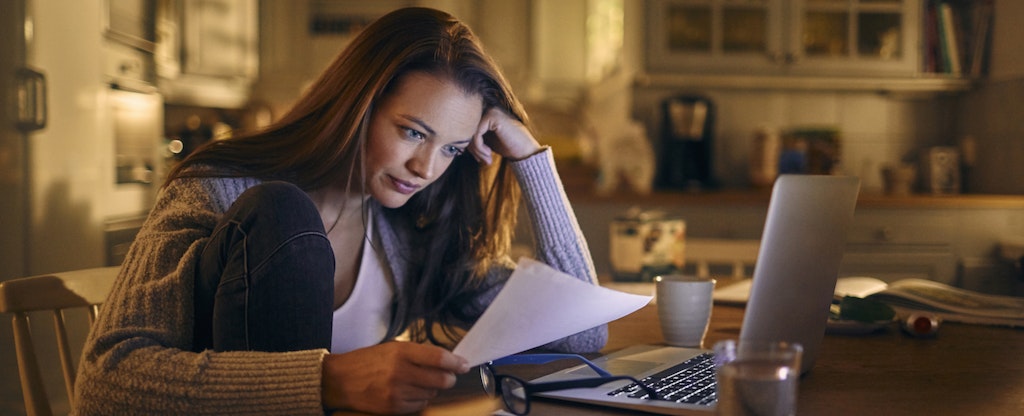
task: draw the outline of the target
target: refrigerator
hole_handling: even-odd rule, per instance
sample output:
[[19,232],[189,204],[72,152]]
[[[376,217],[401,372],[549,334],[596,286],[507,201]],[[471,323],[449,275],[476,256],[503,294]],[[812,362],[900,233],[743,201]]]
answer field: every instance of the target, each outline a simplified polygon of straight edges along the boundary
[[141,31],[130,26],[153,26],[151,0],[5,0],[0,18],[0,54],[2,58],[0,92],[4,102],[0,132],[0,195],[4,196],[0,212],[0,265],[0,279],[109,264],[111,255],[105,236],[119,224],[144,216],[153,202],[162,164],[160,152],[163,141],[163,101],[155,86],[152,41],[129,33]]
[[[153,71],[153,0],[4,0],[0,5],[0,170],[0,280],[67,270],[115,264],[152,204],[160,179],[160,148],[163,142],[163,101],[155,86]],[[8,317],[0,323],[0,367],[13,370],[0,372],[0,414],[24,414]],[[50,323],[44,315],[31,321],[37,345],[54,345],[47,337]],[[59,377],[46,383],[50,401],[67,403]]]

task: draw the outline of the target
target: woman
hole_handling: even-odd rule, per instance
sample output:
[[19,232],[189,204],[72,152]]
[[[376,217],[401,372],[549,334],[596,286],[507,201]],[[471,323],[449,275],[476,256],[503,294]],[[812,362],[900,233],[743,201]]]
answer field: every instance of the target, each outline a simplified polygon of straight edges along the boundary
[[[596,283],[592,260],[553,167],[551,152],[532,137],[521,105],[469,29],[451,16],[432,9],[410,8],[391,12],[364,30],[281,120],[259,132],[209,143],[175,166],[122,268],[121,274],[86,345],[75,390],[77,414],[171,413],[178,414],[238,413],[315,414],[339,408],[379,413],[405,413],[420,410],[439,391],[453,386],[456,375],[469,370],[467,363],[444,347],[481,314],[514,267],[507,255],[521,195],[533,223],[539,260],[586,281]],[[552,349],[578,352],[599,350],[608,338],[603,325],[548,345]],[[404,332],[415,342],[393,341]]]

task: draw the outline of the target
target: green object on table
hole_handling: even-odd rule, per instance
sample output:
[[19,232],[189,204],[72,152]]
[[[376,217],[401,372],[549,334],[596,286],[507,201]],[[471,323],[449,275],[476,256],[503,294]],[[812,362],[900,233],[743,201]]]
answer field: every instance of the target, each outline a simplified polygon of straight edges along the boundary
[[841,299],[839,306],[839,314],[838,318],[844,320],[852,320],[871,323],[871,322],[888,321],[894,319],[895,315],[894,309],[885,303],[874,300],[850,296],[846,296]]

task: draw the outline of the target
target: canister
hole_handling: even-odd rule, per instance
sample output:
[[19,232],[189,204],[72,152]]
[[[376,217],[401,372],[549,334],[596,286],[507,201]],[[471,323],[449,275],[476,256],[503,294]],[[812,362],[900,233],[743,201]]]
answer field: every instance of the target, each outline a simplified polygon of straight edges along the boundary
[[781,141],[779,132],[777,129],[769,127],[760,127],[755,132],[752,144],[750,156],[750,181],[753,186],[763,188],[770,187],[774,182],[779,172],[778,170],[781,147]]
[[681,218],[670,216],[661,211],[634,208],[615,218],[610,225],[610,260],[612,267],[614,281],[652,281],[654,276],[671,273],[683,269],[685,257],[685,236],[686,222]]

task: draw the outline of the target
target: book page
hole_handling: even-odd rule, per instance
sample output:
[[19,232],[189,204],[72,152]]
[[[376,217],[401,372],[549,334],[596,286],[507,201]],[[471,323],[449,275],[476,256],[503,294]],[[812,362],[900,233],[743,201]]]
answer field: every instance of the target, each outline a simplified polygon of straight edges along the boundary
[[932,281],[920,279],[907,279],[890,284],[888,289],[870,297],[898,307],[939,312],[950,312],[982,318],[987,317],[1019,320],[1024,324],[1024,298],[1005,296],[989,295],[967,290]]
[[[871,277],[841,277],[837,281],[834,293],[836,299],[840,299],[845,296],[864,297],[885,290],[888,286],[885,282],[879,279]],[[736,304],[740,305],[745,304],[748,300],[752,284],[752,279],[744,279],[737,282],[720,287],[716,286],[713,294],[713,298],[716,303],[723,304]]]
[[887,283],[879,279],[871,277],[842,277],[837,280],[835,291],[836,298],[841,298],[845,296],[850,296],[863,298],[875,293],[883,291],[888,287]]
[[728,304],[743,305],[748,301],[752,284],[752,279],[747,278],[737,282],[720,287],[716,286],[713,292],[713,302],[721,304]]

